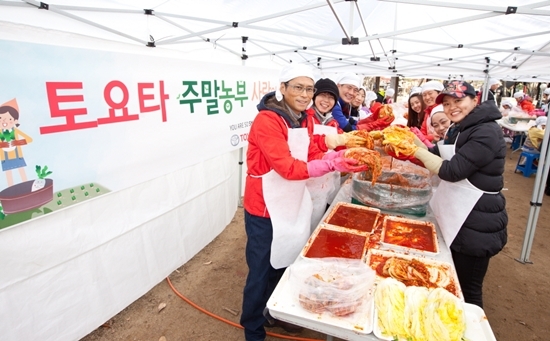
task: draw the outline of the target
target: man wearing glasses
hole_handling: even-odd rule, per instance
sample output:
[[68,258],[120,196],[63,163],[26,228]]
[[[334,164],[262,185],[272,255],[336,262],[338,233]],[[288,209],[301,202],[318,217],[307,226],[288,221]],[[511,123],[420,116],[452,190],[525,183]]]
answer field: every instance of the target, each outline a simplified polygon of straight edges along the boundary
[[338,123],[340,128],[345,132],[355,131],[357,122],[354,118],[350,116],[351,110],[351,104],[359,90],[361,83],[360,77],[352,73],[345,73],[337,82],[339,90],[339,99],[331,114]]
[[333,171],[356,172],[366,170],[367,166],[357,166],[357,161],[344,158],[344,151],[324,153],[314,141],[313,133],[301,127],[301,122],[307,119],[305,111],[311,103],[315,90],[312,70],[304,65],[295,65],[291,64],[283,69],[279,78],[280,84],[276,92],[265,95],[258,106],[259,112],[251,127],[248,138],[247,164],[248,168],[244,194],[245,226],[247,241],[245,252],[249,270],[243,294],[243,305],[240,323],[244,328],[245,340],[250,341],[265,341],[266,333],[264,327],[280,327],[289,332],[299,332],[301,328],[281,321],[273,320],[268,312],[264,313],[267,302],[287,266],[293,263],[306,243],[310,233],[310,223],[313,210],[313,204],[305,179],[321,177]]

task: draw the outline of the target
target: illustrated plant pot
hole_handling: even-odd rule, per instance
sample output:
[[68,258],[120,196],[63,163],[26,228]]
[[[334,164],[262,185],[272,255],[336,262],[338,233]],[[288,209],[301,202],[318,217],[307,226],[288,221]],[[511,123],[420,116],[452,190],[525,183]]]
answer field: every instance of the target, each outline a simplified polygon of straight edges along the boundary
[[8,187],[0,192],[0,200],[4,214],[11,214],[30,210],[41,206],[49,202],[53,199],[53,179],[45,179],[46,183],[44,187],[33,192],[32,188],[34,180],[24,182]]

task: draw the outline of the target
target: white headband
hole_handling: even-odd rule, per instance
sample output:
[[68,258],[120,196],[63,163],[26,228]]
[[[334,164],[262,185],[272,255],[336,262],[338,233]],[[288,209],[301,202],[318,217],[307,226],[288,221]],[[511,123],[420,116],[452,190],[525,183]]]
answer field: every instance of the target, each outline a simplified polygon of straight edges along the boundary
[[444,109],[442,104],[440,104],[436,106],[431,110],[430,116],[438,112],[444,112]]
[[422,85],[421,89],[422,93],[430,90],[434,90],[440,92],[444,89],[444,87],[442,83],[438,81],[430,81]]
[[491,87],[491,86],[496,84],[500,84],[500,81],[499,80],[494,78],[490,78],[488,81],[488,86]]
[[[282,69],[279,78],[279,82],[282,83],[287,82],[295,78],[300,77],[306,77],[310,78],[314,81],[315,79],[313,74],[313,70],[309,67],[303,64],[289,64]],[[275,95],[277,100],[280,101],[284,98],[281,92],[279,87],[278,87]]]
[[360,78],[356,74],[350,73],[345,73],[338,79],[336,83],[339,84],[347,84],[355,86],[358,88],[362,87],[361,86],[361,82]]
[[375,92],[373,91],[366,91],[365,99],[365,103],[370,104],[372,101],[377,99],[377,96]]

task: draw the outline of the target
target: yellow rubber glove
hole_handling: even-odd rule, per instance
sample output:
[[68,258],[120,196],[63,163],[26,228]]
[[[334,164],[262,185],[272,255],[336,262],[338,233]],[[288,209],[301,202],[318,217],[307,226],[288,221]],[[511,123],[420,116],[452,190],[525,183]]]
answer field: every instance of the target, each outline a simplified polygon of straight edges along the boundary
[[345,146],[348,148],[353,147],[364,146],[367,140],[361,137],[346,133],[341,134],[330,134],[325,136],[325,142],[329,150],[330,149],[334,149],[339,146]]
[[365,147],[367,140],[361,136],[349,133],[344,133],[344,134],[347,138],[345,145],[348,148],[361,147]]
[[414,140],[414,144],[418,147],[426,150],[428,149],[426,145],[415,135]]
[[383,131],[375,130],[373,131],[369,131],[369,135],[374,139],[382,139],[384,136],[382,132]]
[[433,154],[427,150],[426,149],[418,148],[414,155],[416,158],[423,162],[423,163],[427,169],[436,174],[438,174],[443,161],[443,159],[437,155]]
[[344,146],[346,141],[346,137],[342,134],[330,134],[325,136],[325,144],[327,145],[328,149],[334,149],[339,146]]

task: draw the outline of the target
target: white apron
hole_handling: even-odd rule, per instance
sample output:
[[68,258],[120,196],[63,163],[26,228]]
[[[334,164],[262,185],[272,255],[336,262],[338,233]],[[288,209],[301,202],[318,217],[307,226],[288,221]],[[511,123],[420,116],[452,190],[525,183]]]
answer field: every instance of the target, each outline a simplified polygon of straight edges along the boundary
[[[262,184],[264,200],[271,219],[273,230],[273,236],[270,261],[272,266],[276,269],[284,268],[293,263],[308,240],[310,233],[310,226],[312,207],[312,201],[306,185],[306,180],[286,180],[273,170],[262,176]],[[303,161],[307,161],[309,142],[309,136],[306,128],[288,129],[288,145],[293,157]]]
[[[308,179],[306,182],[308,190],[311,196],[313,206],[313,210],[310,227],[310,232],[313,232],[319,223],[325,212],[327,204],[330,204],[335,197],[340,187],[340,173],[336,171],[328,173],[323,176]],[[337,134],[337,130],[336,127],[315,124],[314,127],[314,134],[320,135]]]
[[[442,180],[429,203],[434,214],[446,244],[449,248],[469,214],[483,193],[497,194],[497,192],[485,192],[477,188],[470,183],[467,178],[456,182],[450,182]],[[441,140],[438,144],[438,146],[441,157],[445,160],[450,160],[455,154],[455,145],[444,145]]]

